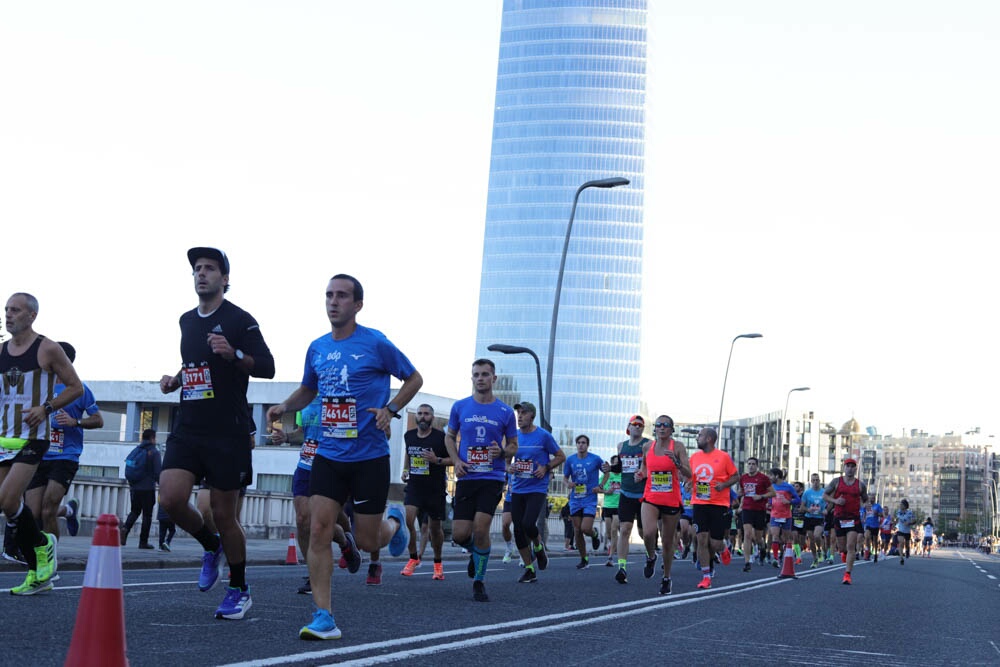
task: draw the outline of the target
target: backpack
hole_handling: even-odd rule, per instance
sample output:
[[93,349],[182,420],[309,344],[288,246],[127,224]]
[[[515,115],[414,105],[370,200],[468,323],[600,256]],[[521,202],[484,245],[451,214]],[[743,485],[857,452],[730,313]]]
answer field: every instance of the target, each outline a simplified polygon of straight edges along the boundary
[[125,477],[128,482],[135,483],[142,481],[147,476],[148,460],[148,448],[143,445],[138,445],[130,452],[125,461]]

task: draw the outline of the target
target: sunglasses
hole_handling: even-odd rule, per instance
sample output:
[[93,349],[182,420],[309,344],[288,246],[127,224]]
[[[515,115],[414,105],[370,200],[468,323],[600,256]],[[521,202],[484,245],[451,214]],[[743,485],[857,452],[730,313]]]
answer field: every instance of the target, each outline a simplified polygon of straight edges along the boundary
[[657,428],[673,428],[673,424],[668,422],[658,422],[653,425]]

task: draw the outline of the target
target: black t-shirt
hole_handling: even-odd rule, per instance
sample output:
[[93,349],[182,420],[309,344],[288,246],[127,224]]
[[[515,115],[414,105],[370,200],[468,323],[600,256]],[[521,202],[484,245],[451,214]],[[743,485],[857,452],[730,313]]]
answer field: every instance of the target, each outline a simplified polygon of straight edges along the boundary
[[446,487],[446,466],[433,463],[422,455],[423,450],[430,449],[440,458],[445,458],[449,456],[445,443],[445,435],[443,431],[432,428],[429,435],[423,438],[418,435],[417,429],[411,429],[404,434],[404,442],[406,446],[406,453],[410,461],[408,485],[411,489],[415,489],[426,492],[444,494]]
[[181,374],[181,402],[174,431],[213,434],[250,435],[251,424],[246,396],[249,376],[236,366],[235,361],[228,361],[212,351],[208,343],[209,333],[223,335],[234,349],[238,349],[253,357],[255,363],[253,377],[274,378],[274,360],[263,338],[256,320],[248,313],[225,299],[218,309],[208,316],[200,316],[196,307],[180,316],[182,369]]

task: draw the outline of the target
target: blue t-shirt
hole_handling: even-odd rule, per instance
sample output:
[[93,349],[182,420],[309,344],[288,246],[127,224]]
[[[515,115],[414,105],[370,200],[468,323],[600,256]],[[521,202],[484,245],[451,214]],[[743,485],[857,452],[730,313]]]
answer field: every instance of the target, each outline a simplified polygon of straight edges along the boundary
[[879,516],[883,511],[882,507],[878,503],[874,503],[869,511],[863,505],[862,512],[864,520],[864,527],[869,528],[878,528],[880,524],[880,520]]
[[381,332],[357,324],[354,333],[344,340],[334,340],[330,332],[312,342],[306,354],[302,385],[317,392],[321,400],[320,437],[317,455],[336,461],[349,462],[369,460],[389,455],[389,445],[385,433],[377,427],[375,417],[367,408],[383,408],[390,400],[390,375],[403,381],[417,371],[408,358],[393,345]]
[[524,494],[529,493],[547,493],[550,476],[548,472],[540,480],[534,476],[535,467],[547,467],[553,456],[561,450],[551,434],[540,427],[536,427],[532,432],[526,433],[519,431],[518,442],[518,450],[513,462],[512,486],[512,493]]
[[564,466],[564,475],[571,478],[573,486],[570,493],[570,499],[578,502],[592,500],[596,503],[596,492],[591,489],[598,486],[600,471],[603,461],[598,455],[589,452],[582,460],[577,453],[568,457]]
[[511,407],[499,400],[486,404],[476,402],[473,396],[455,402],[452,407],[448,425],[449,432],[459,435],[459,458],[468,464],[466,475],[458,480],[490,480],[503,481],[505,476],[505,456],[491,459],[488,449],[494,443],[502,447],[505,439],[512,440],[518,437],[515,413]]
[[296,422],[302,429],[304,438],[297,467],[306,470],[311,470],[314,458],[318,448],[318,444],[321,438],[321,421],[322,399],[318,393],[313,401],[298,413]]
[[805,516],[811,518],[824,518],[826,502],[823,498],[824,489],[822,488],[815,490],[810,487],[803,492],[802,499],[802,504],[806,509]]
[[[50,418],[50,445],[42,460],[69,460],[78,462],[83,450],[83,427],[60,427],[55,420],[56,412]],[[95,398],[89,387],[84,383],[83,388],[83,394],[70,404],[60,410],[75,419],[81,419],[88,415],[96,414],[100,411]],[[54,389],[53,397],[58,396],[66,387],[62,384],[57,384]]]

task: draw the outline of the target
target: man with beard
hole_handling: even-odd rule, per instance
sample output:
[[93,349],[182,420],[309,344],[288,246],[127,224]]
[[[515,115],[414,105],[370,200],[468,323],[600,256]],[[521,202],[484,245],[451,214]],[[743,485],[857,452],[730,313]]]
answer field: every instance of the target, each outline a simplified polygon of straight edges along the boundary
[[409,559],[401,572],[402,576],[411,576],[420,562],[417,546],[420,531],[415,526],[417,515],[423,512],[428,517],[430,539],[434,555],[434,565],[433,580],[444,580],[442,550],[444,537],[442,522],[445,516],[446,469],[451,463],[445,443],[444,432],[439,429],[432,428],[435,413],[431,405],[421,403],[416,412],[416,427],[403,434],[406,451],[402,481],[406,483],[404,502],[409,533]]
[[698,451],[689,456],[694,488],[693,495],[694,521],[697,526],[698,559],[701,566],[703,577],[697,588],[702,589],[710,588],[713,575],[714,556],[718,554],[723,565],[728,565],[731,560],[731,554],[723,542],[728,526],[727,514],[730,504],[730,487],[738,483],[740,476],[729,454],[716,447],[717,433],[713,428],[702,428],[697,437]]

